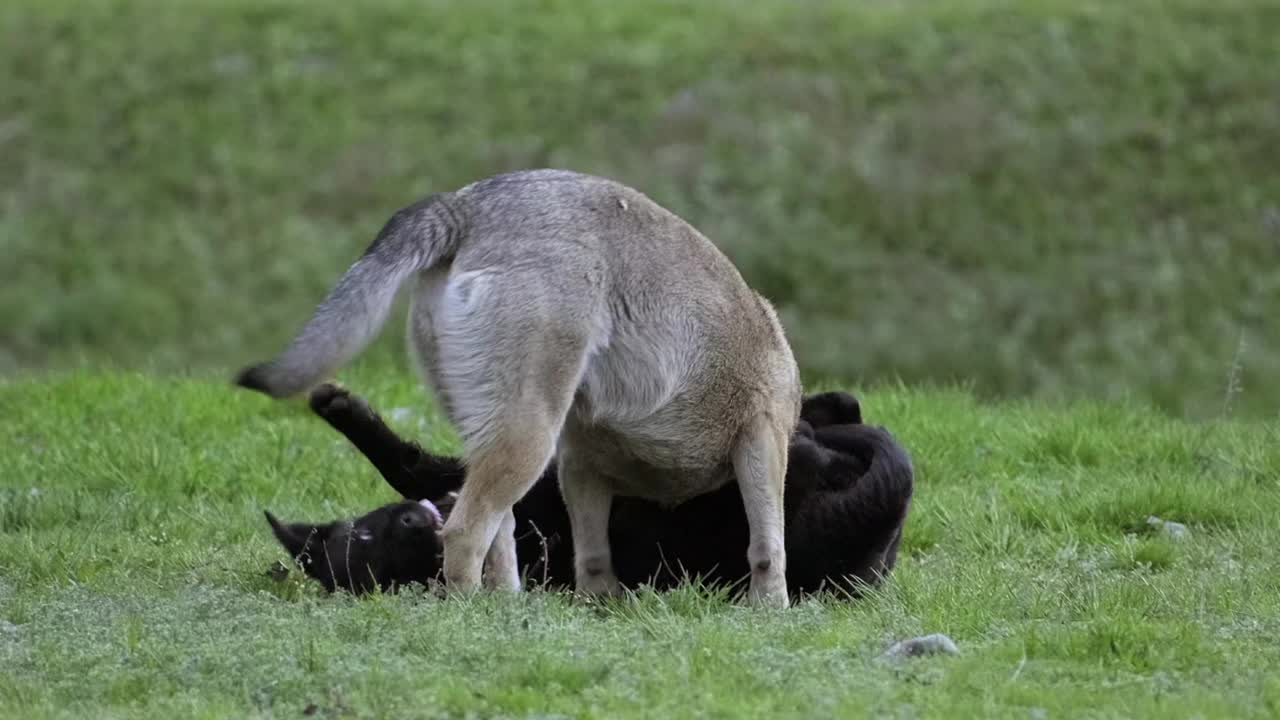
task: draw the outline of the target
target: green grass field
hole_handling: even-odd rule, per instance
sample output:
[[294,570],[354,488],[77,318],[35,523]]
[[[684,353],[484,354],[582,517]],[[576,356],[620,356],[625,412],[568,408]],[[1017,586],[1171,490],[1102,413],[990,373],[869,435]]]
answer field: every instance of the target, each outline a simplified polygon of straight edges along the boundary
[[802,366],[811,379],[970,382],[985,396],[1137,398],[1192,417],[1215,417],[1233,359],[1245,388],[1232,412],[1273,418],[1280,408],[1280,331],[1276,321],[1280,292],[1280,107],[1276,99],[1280,5],[1273,0],[1044,0],[659,2],[479,0],[475,2],[220,0],[10,0],[0,12],[0,256],[13,272],[0,287],[0,369],[90,364],[167,369],[226,367],[275,349],[394,210],[424,195],[509,169],[551,165],[610,175],[638,187],[701,227],[780,308]]
[[[984,404],[959,391],[884,388],[862,394],[869,420],[890,426],[916,457],[919,484],[900,568],[884,591],[866,600],[806,602],[784,612],[753,611],[691,589],[598,608],[539,592],[518,599],[440,600],[416,594],[354,601],[293,580],[277,584],[264,571],[282,557],[260,513],[264,507],[298,519],[355,514],[393,497],[372,468],[298,404],[277,404],[214,380],[75,373],[0,385],[0,717],[297,717],[312,705],[318,717],[1061,717],[1262,718],[1280,713],[1280,556],[1279,434],[1275,425],[1230,421],[1193,425],[1147,410],[1099,405]],[[411,382],[360,368],[344,378],[382,408],[425,408]],[[893,664],[877,658],[894,639],[944,631],[958,642],[962,654]],[[396,427],[447,451],[456,445],[435,412],[402,415]],[[1191,537],[1176,542],[1146,529],[1149,514],[1188,524]]]

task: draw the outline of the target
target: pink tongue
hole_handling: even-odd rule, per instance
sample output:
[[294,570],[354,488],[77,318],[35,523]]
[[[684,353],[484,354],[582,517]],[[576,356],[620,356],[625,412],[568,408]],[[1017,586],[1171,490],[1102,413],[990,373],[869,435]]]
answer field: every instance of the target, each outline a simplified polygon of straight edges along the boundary
[[432,515],[438,527],[443,526],[444,523],[444,519],[442,514],[435,504],[426,499],[420,499],[418,502],[426,511]]

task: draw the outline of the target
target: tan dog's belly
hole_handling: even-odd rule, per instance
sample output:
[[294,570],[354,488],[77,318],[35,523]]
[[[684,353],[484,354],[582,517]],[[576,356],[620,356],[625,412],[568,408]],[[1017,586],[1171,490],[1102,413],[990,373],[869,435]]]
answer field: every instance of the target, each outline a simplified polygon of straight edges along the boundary
[[615,495],[645,498],[673,506],[699,495],[718,489],[733,480],[732,470],[727,464],[721,467],[693,472],[659,468],[634,463],[607,476]]
[[[707,432],[702,436],[711,442],[697,443],[697,457],[690,457],[689,443],[665,439],[646,432],[644,427],[632,427],[623,432],[604,425],[588,425],[572,418],[565,425],[561,438],[561,452],[571,452],[584,463],[617,495],[638,497],[673,505],[721,487],[733,479],[732,465],[721,459],[728,455],[727,449],[719,448],[732,440],[725,433]],[[723,441],[715,435],[725,434]]]

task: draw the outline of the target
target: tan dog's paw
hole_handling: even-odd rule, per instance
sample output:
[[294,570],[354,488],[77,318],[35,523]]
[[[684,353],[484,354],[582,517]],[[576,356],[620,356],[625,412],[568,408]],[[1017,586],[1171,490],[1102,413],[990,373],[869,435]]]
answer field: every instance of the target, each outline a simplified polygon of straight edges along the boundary
[[578,594],[597,597],[617,597],[623,595],[623,588],[614,571],[608,558],[600,558],[596,557],[578,561],[575,576],[575,587]]
[[780,573],[760,573],[752,577],[747,599],[749,604],[754,607],[784,609],[789,607],[789,598],[784,575]]

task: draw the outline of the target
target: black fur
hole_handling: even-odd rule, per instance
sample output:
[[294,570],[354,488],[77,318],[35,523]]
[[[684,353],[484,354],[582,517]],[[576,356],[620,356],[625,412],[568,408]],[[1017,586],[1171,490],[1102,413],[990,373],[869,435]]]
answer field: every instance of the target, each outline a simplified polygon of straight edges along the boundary
[[[855,594],[863,587],[878,583],[895,565],[902,529],[912,499],[914,474],[909,457],[886,430],[864,425],[858,400],[845,393],[824,393],[806,397],[790,449],[785,491],[788,590],[795,595],[836,588]],[[396,435],[361,398],[330,384],[316,389],[310,399],[312,410],[349,439],[407,501],[390,504],[348,523],[282,525],[267,513],[277,537],[294,557],[302,556],[304,570],[332,591],[336,586],[361,593],[377,586],[386,589],[439,576],[441,545],[434,524],[425,532],[400,532],[394,519],[406,513],[430,515],[429,510],[413,500],[427,499],[446,514],[466,475],[460,459],[433,455]],[[737,585],[749,575],[745,551],[748,529],[739,489],[734,483],[671,508],[637,498],[615,497],[610,518],[610,540],[616,574],[626,587],[649,584],[663,590],[693,576],[715,585]],[[519,563],[529,583],[572,588],[574,572],[569,524],[553,464],[514,509]]]

